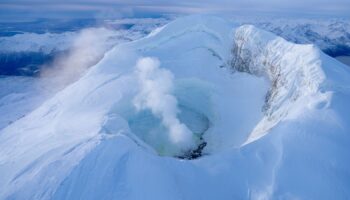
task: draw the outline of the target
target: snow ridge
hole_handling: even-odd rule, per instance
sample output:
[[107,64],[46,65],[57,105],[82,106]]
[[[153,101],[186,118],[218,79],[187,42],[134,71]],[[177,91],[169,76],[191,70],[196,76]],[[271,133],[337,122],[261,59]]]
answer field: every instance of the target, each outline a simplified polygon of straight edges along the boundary
[[265,134],[275,125],[286,117],[292,110],[296,110],[295,105],[303,99],[310,99],[311,95],[313,100],[317,101],[316,95],[320,95],[319,88],[325,79],[325,75],[322,69],[322,61],[320,58],[321,51],[313,45],[300,45],[291,43],[266,31],[260,30],[251,25],[245,25],[240,27],[235,31],[234,40],[232,67],[239,72],[245,72],[259,76],[264,76],[269,79],[271,83],[271,87],[266,96],[265,103],[263,110],[265,114],[264,118],[260,121],[252,132],[245,144],[256,140]]

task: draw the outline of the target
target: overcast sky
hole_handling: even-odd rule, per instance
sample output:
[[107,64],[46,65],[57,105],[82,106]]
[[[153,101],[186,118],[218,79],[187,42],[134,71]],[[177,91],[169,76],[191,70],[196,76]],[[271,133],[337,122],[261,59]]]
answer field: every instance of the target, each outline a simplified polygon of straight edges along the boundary
[[56,0],[0,0],[0,16],[2,19],[9,18],[22,18],[37,17],[44,18],[48,17],[69,18],[74,17],[109,18],[122,17],[145,16],[155,14],[180,14],[203,13],[223,13],[227,14],[256,13],[272,13],[296,15],[303,14],[309,15],[350,16],[350,0],[210,0],[154,0],[150,1],[144,0]]

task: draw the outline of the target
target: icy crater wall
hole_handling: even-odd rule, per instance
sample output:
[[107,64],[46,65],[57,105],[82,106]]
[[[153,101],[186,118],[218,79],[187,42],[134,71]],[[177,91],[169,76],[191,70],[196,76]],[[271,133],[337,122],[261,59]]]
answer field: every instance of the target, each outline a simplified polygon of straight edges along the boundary
[[[270,81],[271,85],[265,99],[265,104],[262,109],[264,113],[264,117],[257,125],[252,132],[246,143],[256,140],[264,135],[280,121],[291,115],[291,110],[297,115],[298,107],[308,106],[302,102],[308,98],[309,107],[315,105],[327,98],[327,94],[323,94],[318,90],[325,79],[325,75],[322,69],[322,61],[320,57],[321,51],[313,45],[303,45],[291,43],[266,31],[260,30],[250,25],[245,25],[237,28],[234,34],[234,42],[232,50],[232,58],[231,65],[233,69],[239,72],[244,72],[258,76],[266,77]],[[313,98],[316,96],[320,98]]]

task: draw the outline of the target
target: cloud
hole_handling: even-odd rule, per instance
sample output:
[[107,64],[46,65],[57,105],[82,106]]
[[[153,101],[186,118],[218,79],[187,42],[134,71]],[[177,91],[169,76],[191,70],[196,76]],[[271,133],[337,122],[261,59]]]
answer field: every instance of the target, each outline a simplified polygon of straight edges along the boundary
[[173,74],[168,70],[160,68],[160,63],[158,59],[146,57],[139,60],[136,66],[136,74],[138,78],[140,88],[140,92],[136,96],[133,101],[135,107],[139,110],[143,110],[147,109],[151,110],[153,114],[160,118],[163,124],[168,130],[170,141],[178,147],[184,152],[190,150],[194,147],[194,142],[192,133],[185,124],[182,124],[177,117],[179,111],[176,97],[171,94],[173,87]]
[[[26,16],[32,13],[33,15],[49,17],[54,13],[57,18],[59,12],[63,18],[68,16],[75,17],[83,16],[86,17],[113,17],[116,12],[118,16],[129,15],[146,15],[158,13],[159,14],[182,14],[205,13],[231,14],[238,13],[247,13],[255,14],[258,12],[269,12],[300,13],[309,14],[311,13],[323,15],[323,14],[344,15],[349,16],[350,4],[350,0],[336,0],[332,1],[324,0],[296,0],[292,1],[286,0],[268,0],[264,1],[258,0],[219,0],[215,1],[207,0],[192,0],[188,1],[182,0],[170,0],[166,1],[162,0],[155,0],[151,1],[141,0],[130,1],[114,0],[88,0],[84,1],[80,0],[55,0],[51,1],[35,0],[5,0],[0,3],[0,11],[5,18],[10,11],[17,11],[18,15]],[[111,13],[106,16],[102,13]]]
[[80,31],[69,50],[66,54],[59,56],[55,58],[54,62],[42,68],[43,70],[40,75],[43,78],[47,77],[54,78],[55,80],[54,84],[58,87],[64,86],[74,81],[78,78],[90,67],[97,63],[103,56],[106,51],[111,48],[114,43],[108,40],[116,34],[114,31],[103,28],[88,28]]

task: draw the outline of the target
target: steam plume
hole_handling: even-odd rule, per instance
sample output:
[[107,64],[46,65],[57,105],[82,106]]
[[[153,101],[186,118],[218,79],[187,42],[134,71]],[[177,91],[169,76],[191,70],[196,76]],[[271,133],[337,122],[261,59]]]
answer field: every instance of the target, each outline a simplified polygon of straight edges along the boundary
[[163,124],[168,130],[169,137],[172,142],[183,150],[188,150],[193,147],[194,143],[191,132],[186,125],[181,123],[177,117],[179,110],[177,106],[177,98],[171,94],[173,87],[173,82],[174,76],[170,71],[160,68],[160,63],[158,59],[147,57],[139,60],[136,66],[136,72],[140,85],[140,92],[134,99],[134,105],[139,110],[150,109],[154,115],[160,117]]

